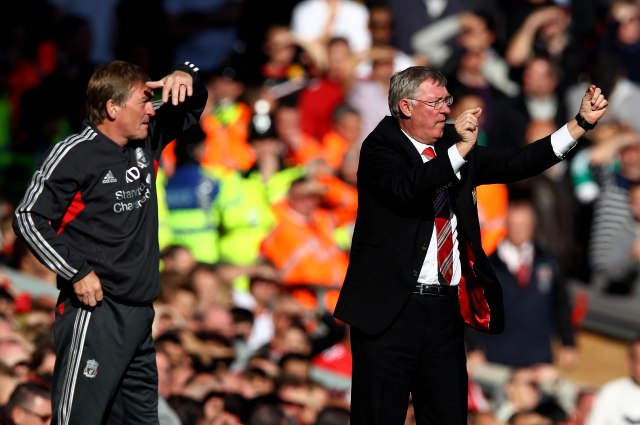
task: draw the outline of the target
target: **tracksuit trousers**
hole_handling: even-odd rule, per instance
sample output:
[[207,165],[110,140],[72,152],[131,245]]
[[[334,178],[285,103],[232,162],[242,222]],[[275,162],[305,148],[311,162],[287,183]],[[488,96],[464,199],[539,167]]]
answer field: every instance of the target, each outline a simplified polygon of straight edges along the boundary
[[88,307],[80,304],[75,295],[61,292],[57,305],[54,332],[56,355],[52,393],[53,413],[51,425],[158,424],[158,383],[155,350],[151,334],[154,312],[152,304],[140,305],[127,305],[106,297],[95,307]]

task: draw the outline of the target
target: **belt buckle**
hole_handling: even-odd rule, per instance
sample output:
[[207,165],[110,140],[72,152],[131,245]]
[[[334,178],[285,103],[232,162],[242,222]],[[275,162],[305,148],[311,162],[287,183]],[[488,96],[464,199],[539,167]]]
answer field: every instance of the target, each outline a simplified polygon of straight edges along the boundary
[[421,285],[420,283],[418,294],[422,296],[425,295],[434,295],[433,291],[429,290],[431,289],[430,287],[435,285],[426,284],[422,283]]

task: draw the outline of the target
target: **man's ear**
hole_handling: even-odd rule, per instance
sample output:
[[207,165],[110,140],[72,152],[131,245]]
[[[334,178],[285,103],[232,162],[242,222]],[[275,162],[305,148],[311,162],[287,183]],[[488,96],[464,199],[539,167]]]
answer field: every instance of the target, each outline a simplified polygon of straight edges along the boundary
[[112,100],[114,99],[109,99],[111,100],[108,100],[106,105],[105,107],[109,118],[112,120],[116,118],[118,113],[119,109],[118,105]]
[[18,406],[12,410],[11,415],[11,419],[16,423],[23,423],[25,420],[26,414],[24,410],[19,406]]
[[403,118],[407,118],[411,117],[412,113],[413,105],[411,100],[407,99],[401,99],[399,103],[399,109],[403,116]]

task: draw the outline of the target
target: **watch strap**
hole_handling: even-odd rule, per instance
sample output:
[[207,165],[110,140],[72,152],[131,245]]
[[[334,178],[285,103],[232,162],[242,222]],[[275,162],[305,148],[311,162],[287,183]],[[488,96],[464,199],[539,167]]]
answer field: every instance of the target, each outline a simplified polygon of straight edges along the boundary
[[592,129],[596,126],[597,122],[592,124],[587,121],[586,120],[579,112],[575,117],[576,120],[578,125],[585,130],[588,131]]

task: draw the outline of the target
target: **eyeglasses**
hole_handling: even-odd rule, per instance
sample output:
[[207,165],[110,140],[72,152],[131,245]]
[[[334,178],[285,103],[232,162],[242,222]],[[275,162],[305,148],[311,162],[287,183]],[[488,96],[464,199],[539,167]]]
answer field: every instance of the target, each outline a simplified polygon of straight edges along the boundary
[[453,96],[450,95],[443,98],[432,101],[421,100],[419,99],[407,98],[407,99],[416,101],[421,102],[428,106],[432,107],[432,108],[437,110],[441,109],[444,105],[450,106],[453,102]]
[[51,420],[52,416],[53,415],[49,414],[42,415],[34,411],[23,406],[17,406],[19,407],[27,413],[38,418],[43,422],[41,423],[47,423]]

